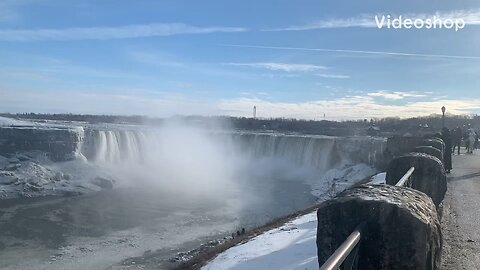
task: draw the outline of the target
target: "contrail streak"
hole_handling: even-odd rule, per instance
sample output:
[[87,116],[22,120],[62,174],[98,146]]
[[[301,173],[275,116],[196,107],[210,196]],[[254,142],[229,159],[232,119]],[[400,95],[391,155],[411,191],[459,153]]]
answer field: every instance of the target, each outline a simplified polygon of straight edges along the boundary
[[472,56],[452,55],[430,54],[407,53],[401,52],[370,51],[358,50],[336,49],[314,48],[294,47],[272,46],[246,45],[229,44],[220,44],[220,46],[232,47],[245,48],[268,49],[285,50],[292,50],[326,52],[344,53],[361,54],[375,55],[392,56],[417,57],[428,58],[433,58],[456,59],[480,60],[480,56]]

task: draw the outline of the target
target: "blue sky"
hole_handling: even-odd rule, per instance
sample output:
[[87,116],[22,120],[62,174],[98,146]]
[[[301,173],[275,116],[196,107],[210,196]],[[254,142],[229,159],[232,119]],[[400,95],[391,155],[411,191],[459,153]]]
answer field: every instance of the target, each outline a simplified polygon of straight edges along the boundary
[[[255,104],[260,117],[290,117],[310,119],[343,119],[395,116],[405,117],[438,113],[444,104],[451,113],[480,113],[480,5],[478,1],[425,0],[405,1],[182,1],[130,1],[0,0],[0,112],[58,112],[116,114],[138,114],[164,117],[179,114],[250,116]],[[388,15],[425,18],[435,15],[445,18],[463,18],[468,25],[457,32],[451,29],[377,29],[374,24],[374,15]]]

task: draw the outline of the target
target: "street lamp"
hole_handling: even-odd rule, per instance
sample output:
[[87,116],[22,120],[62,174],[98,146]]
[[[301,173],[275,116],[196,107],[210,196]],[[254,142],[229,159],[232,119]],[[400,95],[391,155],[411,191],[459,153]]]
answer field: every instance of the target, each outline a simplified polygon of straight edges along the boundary
[[445,128],[445,113],[446,109],[445,106],[442,106],[441,111],[442,109],[442,127]]

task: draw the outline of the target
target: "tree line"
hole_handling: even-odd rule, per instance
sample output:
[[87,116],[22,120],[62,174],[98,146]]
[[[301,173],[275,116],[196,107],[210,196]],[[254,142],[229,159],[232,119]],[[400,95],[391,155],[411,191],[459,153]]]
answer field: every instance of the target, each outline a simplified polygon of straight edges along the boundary
[[[2,113],[1,116],[19,119],[64,121],[72,121],[83,122],[92,124],[103,123],[128,124],[138,124],[161,125],[168,119],[177,119],[188,123],[215,128],[225,128],[229,129],[274,131],[303,133],[308,134],[345,135],[361,135],[361,132],[373,127],[383,133],[403,133],[420,129],[430,131],[437,131],[442,128],[443,124],[442,116],[437,114],[428,116],[403,119],[399,117],[393,117],[370,119],[336,121],[326,120],[309,120],[285,118],[254,118],[222,116],[176,116],[169,118],[159,118],[137,115],[130,116],[110,115],[74,114],[50,114],[28,113]],[[476,129],[480,129],[480,116],[476,115],[446,115],[445,120],[445,126],[452,129],[456,127],[462,127],[466,128],[470,126]]]

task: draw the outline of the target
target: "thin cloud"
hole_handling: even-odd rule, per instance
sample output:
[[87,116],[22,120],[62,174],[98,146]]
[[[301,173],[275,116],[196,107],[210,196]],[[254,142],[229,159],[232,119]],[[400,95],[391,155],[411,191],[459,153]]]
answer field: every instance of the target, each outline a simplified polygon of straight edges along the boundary
[[297,73],[269,73],[263,74],[257,74],[258,76],[270,78],[297,78],[301,76],[301,74]]
[[367,93],[367,96],[376,97],[380,97],[385,99],[394,100],[400,100],[406,98],[421,97],[425,97],[428,95],[414,92],[409,92],[389,91],[385,91],[381,90],[383,91],[379,91]]
[[372,96],[349,96],[340,98],[327,100],[310,101],[297,103],[293,102],[274,102],[262,99],[254,98],[243,98],[223,100],[218,103],[218,109],[228,115],[239,116],[245,116],[250,115],[252,106],[257,106],[257,116],[267,118],[274,117],[278,117],[308,119],[315,119],[325,114],[327,119],[332,120],[338,120],[393,117],[400,116],[405,118],[430,115],[438,112],[441,106],[446,106],[451,114],[469,114],[477,112],[480,108],[480,99],[459,99],[447,99],[431,101],[413,102],[399,105],[391,104],[383,104],[377,101]]
[[347,75],[335,74],[315,74],[315,76],[323,78],[332,79],[347,79],[351,77]]
[[375,27],[374,15],[370,16],[371,15],[364,15],[352,18],[342,19],[337,19],[321,20],[311,23],[303,25],[291,26],[283,28],[267,29],[262,30],[264,31],[301,31],[321,29],[336,28],[361,27]]
[[407,57],[426,58],[449,59],[479,60],[480,60],[480,56],[453,55],[431,54],[408,53],[400,52],[373,51],[358,50],[338,49],[316,48],[295,47],[275,46],[248,45],[234,44],[221,44],[220,46],[243,48],[265,49],[280,50],[310,51],[313,52],[326,52],[341,53],[356,54],[373,55],[392,56]]
[[99,92],[94,90],[84,89],[70,89],[67,91],[60,89],[46,89],[42,91],[17,88],[11,88],[0,85],[0,95],[3,97],[0,100],[0,105],[5,112],[28,112],[32,111],[44,113],[62,113],[136,115],[163,116],[172,116],[177,114],[194,115],[218,115],[219,113],[211,103],[206,103],[199,99],[179,94],[175,94],[170,91],[151,90],[139,89],[117,89],[114,91]]
[[239,98],[216,100],[205,100],[190,96],[172,94],[167,91],[136,89],[117,89],[116,91],[96,92],[92,90],[78,89],[72,89],[65,91],[61,89],[51,89],[40,91],[6,87],[0,85],[0,104],[4,111],[15,112],[32,111],[50,113],[54,112],[63,113],[67,112],[76,113],[111,114],[137,114],[155,116],[171,116],[177,114],[250,116],[252,107],[256,105],[258,117],[281,117],[305,119],[314,119],[325,114],[327,119],[338,120],[390,117],[394,116],[411,117],[429,115],[433,113],[439,113],[441,107],[445,106],[450,114],[470,114],[480,111],[480,99],[448,99],[408,102],[401,104],[385,104],[371,96],[365,95],[355,95],[338,98],[300,102],[276,102],[270,101],[265,98],[258,98],[264,93],[245,93],[244,98]]
[[119,39],[140,38],[166,36],[188,34],[203,34],[225,32],[242,32],[248,30],[241,27],[200,27],[179,23],[161,23],[155,24],[132,25],[112,27],[93,27],[77,28],[55,29],[39,29],[17,30],[0,30],[0,41],[24,41],[65,40],[100,40]]
[[424,13],[388,14],[390,13],[367,14],[363,14],[359,16],[348,18],[336,18],[324,20],[320,20],[307,24],[290,26],[282,28],[266,29],[262,31],[300,31],[335,28],[342,28],[359,27],[372,28],[377,27],[375,20],[375,16],[391,15],[392,17],[396,17],[400,15],[405,18],[414,18],[423,19],[423,20],[435,17],[439,18],[462,19],[464,20],[466,25],[480,25],[480,9],[471,9],[467,10],[460,10],[446,11],[442,12],[438,11],[430,14]]
[[238,78],[245,78],[250,76],[242,72],[234,71],[220,67],[216,64],[213,65],[210,63],[193,62],[178,55],[166,53],[158,51],[133,51],[127,52],[127,56],[133,61],[137,63],[148,65],[155,68],[162,68],[173,69],[188,73],[200,74],[206,76],[213,76],[227,78],[225,77]]
[[306,64],[298,64],[280,63],[276,63],[267,62],[263,63],[228,63],[225,65],[237,66],[241,66],[267,69],[276,71],[295,72],[309,72],[328,69],[326,68],[328,67],[318,65]]

